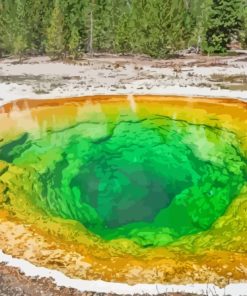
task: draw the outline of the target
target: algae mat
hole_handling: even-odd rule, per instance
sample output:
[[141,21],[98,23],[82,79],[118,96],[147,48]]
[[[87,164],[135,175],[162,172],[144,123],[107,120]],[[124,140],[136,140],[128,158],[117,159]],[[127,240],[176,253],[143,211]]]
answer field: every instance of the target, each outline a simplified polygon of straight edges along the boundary
[[247,197],[246,188],[247,166],[246,160],[247,142],[247,103],[238,100],[157,96],[95,96],[89,97],[47,100],[19,100],[0,107],[0,248],[8,253],[39,265],[57,269],[72,277],[131,283],[201,283],[208,282],[220,285],[247,280],[247,232]]

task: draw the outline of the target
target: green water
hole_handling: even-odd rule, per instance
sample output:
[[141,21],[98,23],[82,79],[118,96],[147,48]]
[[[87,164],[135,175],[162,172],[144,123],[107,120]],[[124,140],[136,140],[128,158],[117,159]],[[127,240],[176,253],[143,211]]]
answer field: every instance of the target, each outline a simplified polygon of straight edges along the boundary
[[[51,215],[79,221],[91,231],[106,239],[129,238],[143,246],[164,245],[183,235],[198,232],[209,228],[215,220],[223,214],[234,197],[238,195],[245,181],[246,162],[239,148],[239,142],[235,135],[227,130],[201,125],[195,125],[165,117],[154,116],[144,120],[123,120],[116,123],[107,124],[96,122],[83,122],[59,131],[51,131],[35,138],[25,134],[0,149],[0,158],[17,166],[24,167],[29,173],[29,180],[23,180],[32,184],[29,194],[35,204]],[[22,184],[14,184],[21,188]]]

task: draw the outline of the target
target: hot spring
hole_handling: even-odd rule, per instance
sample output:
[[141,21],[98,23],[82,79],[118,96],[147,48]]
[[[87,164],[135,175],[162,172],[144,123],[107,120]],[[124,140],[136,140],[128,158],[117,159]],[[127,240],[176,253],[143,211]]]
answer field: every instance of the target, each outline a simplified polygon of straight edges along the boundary
[[242,266],[247,266],[247,245],[243,242],[247,240],[247,188],[246,184],[247,118],[246,102],[231,99],[193,98],[161,96],[115,96],[111,95],[62,99],[40,100],[19,100],[0,107],[0,250],[38,265],[62,271],[69,276],[83,279],[112,281],[128,283],[204,283],[210,281],[220,285],[229,283],[229,273],[232,280],[240,281],[247,278]]
[[[234,198],[238,196],[246,180],[246,159],[237,134],[232,130],[220,125],[214,117],[209,123],[194,117],[192,113],[186,116],[177,115],[183,109],[174,111],[174,105],[166,115],[167,105],[159,102],[148,101],[137,103],[137,109],[133,110],[127,100],[102,98],[102,100],[62,101],[42,103],[29,107],[23,103],[14,106],[10,117],[17,124],[11,136],[11,129],[2,140],[0,150],[0,160],[5,164],[5,168],[1,173],[1,182],[5,183],[5,195],[11,192],[17,195],[21,192],[36,207],[49,215],[78,221],[90,232],[99,236],[105,240],[124,238],[132,240],[142,247],[167,245],[181,237],[207,230],[226,210]],[[23,118],[13,119],[15,112],[22,114]],[[5,198],[5,203],[11,203],[11,198]],[[7,173],[8,181],[4,180]]]

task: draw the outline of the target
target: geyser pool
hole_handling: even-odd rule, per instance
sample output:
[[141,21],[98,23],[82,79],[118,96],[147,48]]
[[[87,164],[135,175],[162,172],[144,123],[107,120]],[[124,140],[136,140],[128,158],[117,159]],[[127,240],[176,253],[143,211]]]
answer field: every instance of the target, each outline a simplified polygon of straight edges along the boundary
[[[245,118],[246,114],[244,103],[228,100],[222,100],[170,97],[156,97],[134,96],[131,101],[124,96],[100,96],[59,100],[22,100],[2,106],[0,116],[0,206],[10,221],[22,221],[54,241],[59,239],[81,252],[95,256],[90,262],[96,262],[96,257],[116,258],[128,254],[134,254],[146,250],[153,253],[147,258],[163,258],[155,248],[162,250],[173,250],[177,252],[201,250],[205,248],[231,248],[224,241],[228,242],[234,230],[232,223],[241,223],[241,230],[246,226],[242,214],[235,219],[239,209],[233,204],[243,200],[246,184],[246,153]],[[237,252],[238,246],[232,243],[232,247]]]
[[223,214],[230,203],[239,193],[245,181],[246,160],[239,146],[239,140],[233,132],[224,128],[175,118],[155,113],[145,114],[134,112],[130,109],[118,113],[113,120],[112,114],[103,113],[98,116],[94,112],[85,119],[74,118],[75,122],[66,124],[60,129],[57,125],[55,112],[54,121],[46,131],[43,127],[44,123],[39,127],[39,133],[32,134],[28,130],[0,147],[0,160],[24,170],[22,181],[14,185],[16,191],[25,189],[23,182],[32,184],[27,193],[35,204],[48,214],[78,221],[91,231],[106,239],[112,239],[122,237],[131,239],[143,246],[164,245],[184,235],[198,232],[209,228],[215,220]]

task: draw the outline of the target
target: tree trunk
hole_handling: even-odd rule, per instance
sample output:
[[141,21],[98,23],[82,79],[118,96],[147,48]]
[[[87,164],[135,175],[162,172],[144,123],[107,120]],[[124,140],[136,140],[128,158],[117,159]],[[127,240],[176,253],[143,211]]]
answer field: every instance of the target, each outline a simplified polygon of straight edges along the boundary
[[91,9],[90,16],[90,29],[89,44],[89,51],[90,55],[93,55],[93,12]]

